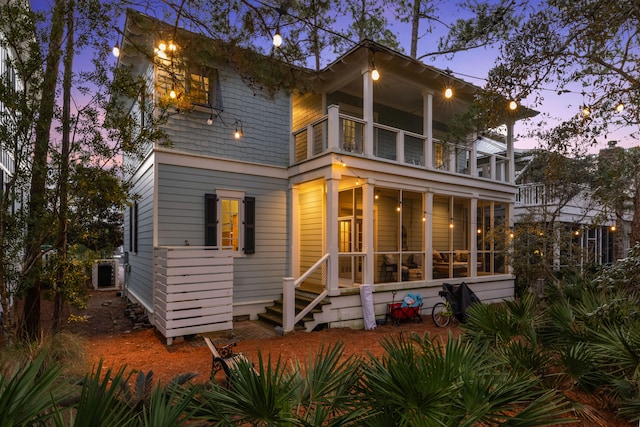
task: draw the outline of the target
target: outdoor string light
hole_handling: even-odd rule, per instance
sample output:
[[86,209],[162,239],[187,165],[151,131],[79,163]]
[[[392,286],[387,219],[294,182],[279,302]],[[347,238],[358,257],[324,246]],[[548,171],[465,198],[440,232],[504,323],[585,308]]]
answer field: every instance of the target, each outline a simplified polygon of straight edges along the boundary
[[273,37],[273,44],[275,47],[279,47],[282,45],[283,41],[282,35],[280,34],[279,27],[276,31],[276,32]]
[[116,43],[112,49],[112,53],[116,58],[119,57],[120,53],[120,50],[118,44]]

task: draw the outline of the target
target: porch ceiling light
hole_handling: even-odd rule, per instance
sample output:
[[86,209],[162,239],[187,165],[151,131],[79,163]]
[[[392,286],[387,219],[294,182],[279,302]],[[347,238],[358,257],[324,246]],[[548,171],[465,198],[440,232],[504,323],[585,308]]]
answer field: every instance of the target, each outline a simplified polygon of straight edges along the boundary
[[445,98],[448,99],[452,98],[453,96],[453,91],[451,87],[446,87],[444,94]]

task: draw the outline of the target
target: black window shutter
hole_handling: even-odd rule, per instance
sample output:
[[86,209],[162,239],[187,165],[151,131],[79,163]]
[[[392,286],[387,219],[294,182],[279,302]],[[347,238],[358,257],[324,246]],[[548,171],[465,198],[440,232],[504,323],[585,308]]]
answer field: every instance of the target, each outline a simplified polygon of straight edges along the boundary
[[133,252],[137,253],[138,251],[138,247],[139,225],[138,204],[137,200],[134,205],[134,210],[133,229],[134,233],[133,238]]
[[255,254],[255,197],[245,197],[244,202],[245,215],[244,228],[244,254]]
[[205,246],[217,246],[217,201],[216,194],[205,194]]

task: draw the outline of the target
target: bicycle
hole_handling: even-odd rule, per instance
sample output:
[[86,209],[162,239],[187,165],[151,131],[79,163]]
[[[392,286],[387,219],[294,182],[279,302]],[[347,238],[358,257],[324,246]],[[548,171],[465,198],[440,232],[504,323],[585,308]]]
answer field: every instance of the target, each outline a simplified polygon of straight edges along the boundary
[[446,327],[451,321],[451,319],[455,319],[453,309],[448,299],[446,298],[447,294],[445,291],[439,291],[439,295],[444,299],[444,302],[439,302],[434,305],[432,311],[432,319],[435,325],[439,327]]

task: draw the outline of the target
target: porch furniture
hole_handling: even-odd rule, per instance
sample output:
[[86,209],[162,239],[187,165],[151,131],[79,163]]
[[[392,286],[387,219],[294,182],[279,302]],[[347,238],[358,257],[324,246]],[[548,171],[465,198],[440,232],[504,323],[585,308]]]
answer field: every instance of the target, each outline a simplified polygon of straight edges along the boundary
[[[397,279],[398,265],[395,255],[391,254],[386,254],[383,258],[383,262],[381,266],[380,272],[380,276],[381,282],[389,282]],[[402,280],[405,281],[409,280],[409,268],[403,264],[401,267],[402,276]]]
[[[246,363],[252,366],[251,362],[241,353],[233,353],[232,347],[236,345],[235,342],[227,344],[219,349],[214,345],[210,338],[204,336],[204,340],[212,355],[212,364],[210,376],[211,381],[215,381],[215,375],[218,371],[223,370],[225,374],[227,385],[228,387],[230,385],[232,370],[236,369],[240,363]],[[254,368],[254,372],[258,373]]]
[[[433,252],[433,266],[434,278],[445,278],[449,277],[449,267],[452,266],[453,270],[453,277],[467,277],[470,275],[469,268],[469,251],[455,251],[453,255],[453,260],[449,261],[447,254],[442,254],[438,251],[434,249]],[[477,269],[479,272],[482,268],[482,258],[478,256],[477,265]]]

